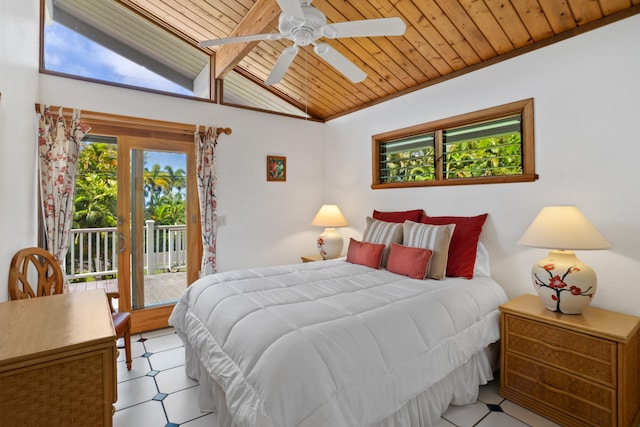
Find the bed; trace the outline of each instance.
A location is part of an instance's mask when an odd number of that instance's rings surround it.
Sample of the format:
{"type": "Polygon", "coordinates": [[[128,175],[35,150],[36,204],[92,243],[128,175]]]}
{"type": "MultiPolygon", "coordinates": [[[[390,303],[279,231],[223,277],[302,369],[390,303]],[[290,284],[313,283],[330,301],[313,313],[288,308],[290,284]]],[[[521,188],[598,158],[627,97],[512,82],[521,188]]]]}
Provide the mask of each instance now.
{"type": "Polygon", "coordinates": [[[199,381],[201,410],[217,412],[220,427],[348,427],[369,426],[382,427],[433,426],[450,404],[468,404],[477,400],[478,386],[492,380],[497,358],[496,343],[499,339],[499,305],[507,300],[505,292],[489,275],[489,260],[485,248],[479,243],[473,278],[416,279],[384,269],[377,269],[340,259],[226,272],[203,277],[190,286],[176,306],[169,320],[185,344],[187,375],[199,381]]]}

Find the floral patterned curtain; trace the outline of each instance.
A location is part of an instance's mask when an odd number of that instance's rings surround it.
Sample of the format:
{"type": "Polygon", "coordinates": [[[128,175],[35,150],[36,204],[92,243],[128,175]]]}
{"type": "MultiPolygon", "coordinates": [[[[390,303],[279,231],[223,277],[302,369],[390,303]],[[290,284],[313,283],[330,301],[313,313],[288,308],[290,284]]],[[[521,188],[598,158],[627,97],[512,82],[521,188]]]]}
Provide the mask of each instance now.
{"type": "Polygon", "coordinates": [[[200,276],[216,273],[217,204],[215,195],[217,178],[216,165],[216,149],[218,134],[215,128],[207,127],[202,139],[198,131],[199,126],[196,126],[196,130],[194,140],[196,153],[197,178],[198,192],[199,196],[203,252],[200,276]]]}
{"type": "Polygon", "coordinates": [[[73,110],[72,120],[67,127],[61,107],[59,110],[57,119],[53,119],[49,106],[41,106],[41,111],[39,115],[38,138],[38,148],[41,192],[44,222],[48,249],[56,258],[64,270],[65,258],[68,247],[69,232],[72,226],[75,183],[75,176],[79,150],[82,139],[91,128],[80,122],[80,110],[73,110]]]}

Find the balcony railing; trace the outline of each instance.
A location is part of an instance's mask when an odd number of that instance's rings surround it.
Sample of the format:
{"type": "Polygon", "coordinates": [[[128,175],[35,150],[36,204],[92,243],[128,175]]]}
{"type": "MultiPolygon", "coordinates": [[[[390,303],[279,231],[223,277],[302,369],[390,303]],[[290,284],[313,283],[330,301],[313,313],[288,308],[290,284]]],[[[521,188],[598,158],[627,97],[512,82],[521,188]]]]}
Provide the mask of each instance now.
{"type": "MultiPolygon", "coordinates": [[[[66,256],[65,271],[68,280],[92,277],[99,278],[111,275],[116,275],[118,270],[118,251],[119,245],[116,227],[106,227],[104,228],[94,228],[72,229],[70,233],[70,245],[66,256]]],[[[155,225],[155,221],[150,220],[145,222],[144,233],[144,268],[147,275],[186,268],[187,245],[186,238],[186,225],[155,225]]]]}

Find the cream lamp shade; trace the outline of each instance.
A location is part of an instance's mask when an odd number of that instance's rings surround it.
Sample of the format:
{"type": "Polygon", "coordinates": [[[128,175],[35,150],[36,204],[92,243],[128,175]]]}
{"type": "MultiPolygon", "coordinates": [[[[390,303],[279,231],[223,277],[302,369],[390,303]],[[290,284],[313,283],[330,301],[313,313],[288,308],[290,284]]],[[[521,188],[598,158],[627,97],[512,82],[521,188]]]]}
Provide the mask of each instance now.
{"type": "Polygon", "coordinates": [[[550,249],[549,254],[533,266],[531,275],[534,287],[547,309],[564,314],[580,314],[591,301],[596,292],[597,284],[596,274],[591,268],[576,257],[574,250],[596,250],[609,248],[610,244],[602,235],[574,205],[544,207],[535,218],[517,244],[526,246],[550,249]]]}
{"type": "Polygon", "coordinates": [[[318,250],[323,259],[329,259],[339,257],[341,253],[343,245],[343,237],[337,232],[335,228],[348,226],[347,222],[337,205],[323,205],[313,219],[310,225],[315,226],[325,227],[323,233],[318,236],[317,243],[318,250]]]}

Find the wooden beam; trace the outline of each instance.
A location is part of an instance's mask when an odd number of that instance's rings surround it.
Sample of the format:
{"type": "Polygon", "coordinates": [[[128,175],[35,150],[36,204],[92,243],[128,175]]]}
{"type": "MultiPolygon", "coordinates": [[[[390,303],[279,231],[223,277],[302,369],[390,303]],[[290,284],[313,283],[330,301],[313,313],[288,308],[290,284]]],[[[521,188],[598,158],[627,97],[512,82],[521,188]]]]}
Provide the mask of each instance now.
{"type": "MultiPolygon", "coordinates": [[[[275,0],[258,0],[243,18],[238,25],[229,36],[232,37],[246,35],[269,33],[273,31],[278,25],[278,19],[281,12],[280,8],[275,0]]],[[[215,79],[221,79],[239,63],[249,51],[250,51],[260,42],[237,43],[231,44],[221,46],[216,52],[215,57],[215,79]]]]}

